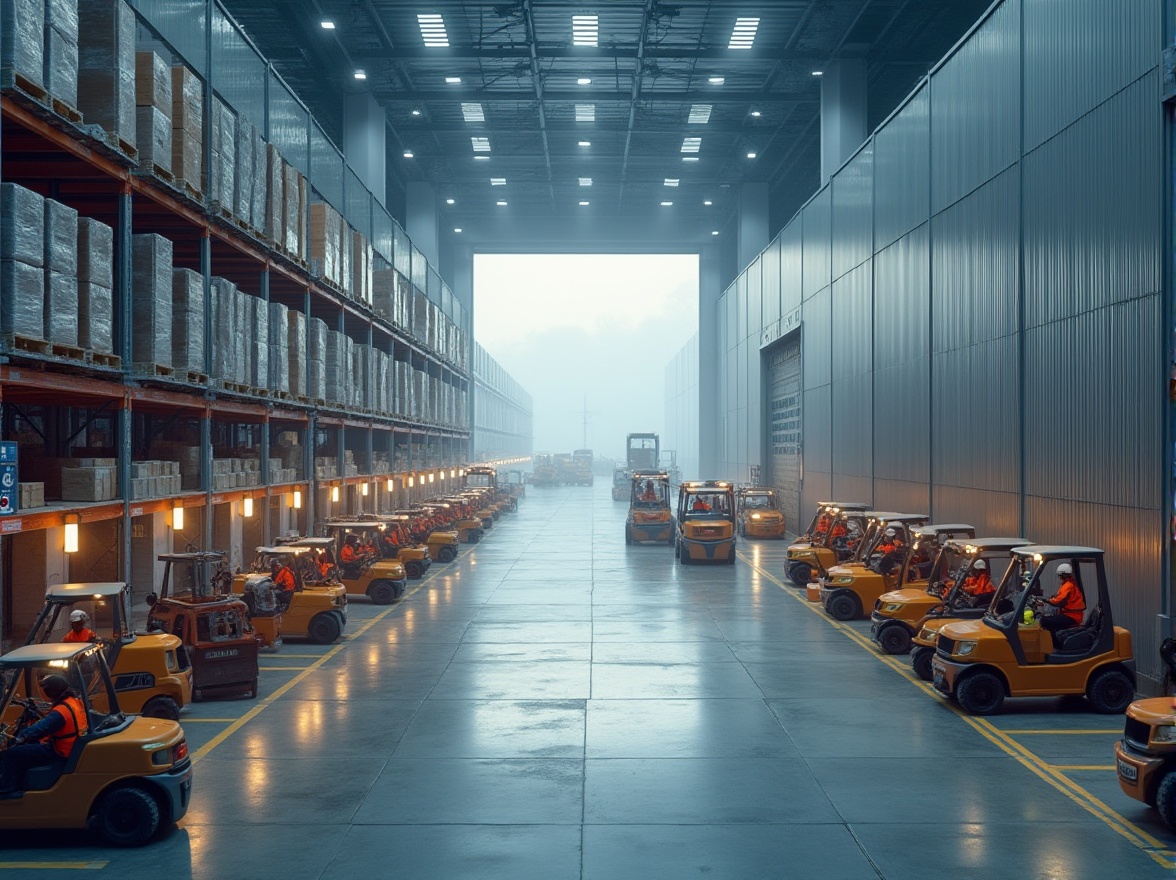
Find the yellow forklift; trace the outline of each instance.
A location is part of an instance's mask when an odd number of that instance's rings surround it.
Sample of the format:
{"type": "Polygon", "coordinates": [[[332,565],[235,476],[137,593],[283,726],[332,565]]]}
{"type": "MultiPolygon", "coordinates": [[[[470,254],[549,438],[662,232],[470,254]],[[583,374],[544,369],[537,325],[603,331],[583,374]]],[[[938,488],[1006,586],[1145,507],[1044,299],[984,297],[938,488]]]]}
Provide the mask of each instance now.
{"type": "Polygon", "coordinates": [[[934,688],[972,715],[986,715],[998,712],[1006,697],[1084,695],[1097,712],[1109,714],[1123,713],[1135,694],[1135,668],[1130,631],[1114,625],[1101,548],[1038,545],[1013,549],[1011,562],[986,614],[979,620],[951,622],[940,629],[932,665],[934,688]],[[1064,577],[1072,579],[1087,604],[1081,624],[1053,624],[1045,618],[1045,590],[1063,582],[1064,577]]]}
{"type": "Polygon", "coordinates": [[[667,471],[636,471],[631,479],[630,505],[625,524],[625,544],[657,542],[673,545],[675,537],[674,520],[670,504],[670,479],[667,471]]]}
{"type": "Polygon", "coordinates": [[[332,580],[340,584],[347,595],[367,595],[376,605],[388,604],[403,597],[407,582],[407,567],[396,558],[381,558],[378,549],[379,535],[383,530],[379,523],[368,522],[332,522],[326,524],[327,536],[279,539],[278,543],[283,546],[312,548],[320,555],[326,555],[333,564],[332,580]],[[376,555],[363,555],[358,562],[343,563],[340,556],[344,542],[349,533],[361,538],[374,537],[377,544],[376,555]]]}
{"type": "Polygon", "coordinates": [[[131,627],[131,590],[125,582],[57,584],[46,587],[46,601],[27,636],[25,644],[30,645],[62,640],[70,630],[57,630],[63,613],[68,618],[74,611],[83,613],[109,636],[101,635],[100,640],[122,708],[129,713],[178,721],[181,709],[191,702],[193,673],[187,650],[178,637],[163,633],[135,633],[131,627]]]}
{"type": "Polygon", "coordinates": [[[459,548],[458,532],[452,530],[435,527],[434,522],[434,512],[425,507],[418,506],[397,510],[392,516],[402,517],[401,522],[410,538],[427,546],[429,558],[441,564],[447,564],[456,558],[459,548]]]}
{"type": "MultiPolygon", "coordinates": [[[[337,543],[340,553],[349,535],[357,536],[360,546],[375,546],[377,561],[382,562],[397,562],[403,567],[403,577],[416,580],[424,576],[433,561],[428,545],[414,542],[409,533],[410,517],[404,514],[360,514],[353,517],[328,520],[325,526],[328,536],[337,543]]],[[[359,573],[361,565],[348,566],[348,574],[354,580],[363,576],[359,573]]]]}
{"type": "Polygon", "coordinates": [[[252,580],[256,591],[256,579],[271,580],[271,571],[288,568],[294,579],[293,592],[273,590],[281,613],[279,637],[311,641],[320,644],[330,644],[341,638],[346,622],[346,590],[342,583],[333,577],[323,577],[316,563],[320,548],[300,543],[284,543],[277,546],[258,546],[249,572],[238,573],[233,580],[232,589],[234,594],[245,595],[252,580]]]}
{"type": "Polygon", "coordinates": [[[851,559],[859,546],[866,529],[869,506],[859,502],[819,502],[817,512],[805,533],[788,547],[785,573],[796,586],[806,586],[815,576],[823,576],[832,565],[851,559]]]}
{"type": "Polygon", "coordinates": [[[1117,777],[1121,790],[1128,796],[1158,810],[1160,817],[1170,829],[1176,830],[1176,707],[1173,696],[1173,680],[1176,675],[1176,641],[1169,637],[1161,644],[1160,653],[1166,667],[1160,696],[1136,700],[1127,707],[1123,737],[1115,745],[1117,777]]]}
{"type": "Polygon", "coordinates": [[[50,708],[49,696],[39,684],[48,674],[62,675],[82,705],[87,722],[65,760],[27,770],[22,793],[0,800],[0,832],[59,829],[82,832],[93,827],[111,846],[140,846],[185,815],[191,798],[192,765],[182,728],[175,720],[123,714],[102,646],[76,643],[48,643],[22,646],[0,657],[0,750],[10,748],[23,730],[40,720],[50,708]]]}
{"type": "Polygon", "coordinates": [[[736,492],[736,512],[738,527],[738,533],[742,537],[783,539],[786,534],[785,518],[780,508],[778,496],[776,490],[768,487],[743,487],[736,492]]]}
{"type": "Polygon", "coordinates": [[[675,544],[678,561],[683,565],[698,561],[718,561],[734,565],[736,556],[734,484],[724,481],[692,481],[680,483],[676,519],[675,544]]]}

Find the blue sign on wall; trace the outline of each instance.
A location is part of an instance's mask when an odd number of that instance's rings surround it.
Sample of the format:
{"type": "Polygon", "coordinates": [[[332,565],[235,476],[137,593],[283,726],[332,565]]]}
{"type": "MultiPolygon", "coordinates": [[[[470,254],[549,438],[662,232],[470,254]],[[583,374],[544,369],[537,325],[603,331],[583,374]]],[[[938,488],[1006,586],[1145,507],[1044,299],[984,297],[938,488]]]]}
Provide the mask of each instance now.
{"type": "Polygon", "coordinates": [[[0,442],[0,515],[16,514],[19,510],[18,493],[18,460],[17,442],[0,442]]]}

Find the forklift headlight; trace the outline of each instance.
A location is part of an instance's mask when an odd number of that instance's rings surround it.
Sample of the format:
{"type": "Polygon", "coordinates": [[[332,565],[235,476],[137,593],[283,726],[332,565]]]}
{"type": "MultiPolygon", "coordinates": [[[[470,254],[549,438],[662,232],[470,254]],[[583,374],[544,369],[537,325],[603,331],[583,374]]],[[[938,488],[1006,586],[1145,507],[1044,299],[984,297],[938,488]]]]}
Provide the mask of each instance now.
{"type": "Polygon", "coordinates": [[[977,645],[977,641],[961,641],[956,646],[955,655],[960,656],[966,656],[972,653],[977,645]]]}
{"type": "Polygon", "coordinates": [[[898,612],[904,607],[902,603],[889,603],[884,606],[884,611],[888,613],[898,612]]]}
{"type": "Polygon", "coordinates": [[[1154,743],[1176,743],[1176,723],[1162,724],[1155,727],[1152,733],[1151,740],[1154,743]]]}
{"type": "Polygon", "coordinates": [[[839,577],[833,580],[834,583],[841,584],[851,584],[854,582],[854,578],[852,576],[848,577],[839,577]]]}
{"type": "Polygon", "coordinates": [[[756,513],[751,515],[750,519],[758,521],[762,518],[760,514],[756,513]]]}
{"type": "Polygon", "coordinates": [[[920,632],[918,638],[923,641],[934,643],[936,642],[938,636],[937,632],[930,628],[925,627],[920,632]]]}

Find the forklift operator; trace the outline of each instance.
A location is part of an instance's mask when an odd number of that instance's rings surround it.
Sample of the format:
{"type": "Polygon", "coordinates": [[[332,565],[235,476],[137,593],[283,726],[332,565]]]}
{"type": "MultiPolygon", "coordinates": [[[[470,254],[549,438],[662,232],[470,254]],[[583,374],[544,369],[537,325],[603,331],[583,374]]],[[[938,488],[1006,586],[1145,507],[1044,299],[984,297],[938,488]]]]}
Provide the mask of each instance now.
{"type": "Polygon", "coordinates": [[[22,795],[26,771],[33,768],[63,762],[68,759],[79,736],[84,736],[88,731],[88,720],[83,704],[71,691],[64,676],[51,674],[40,680],[41,689],[53,702],[47,714],[38,722],[20,732],[15,738],[14,744],[0,754],[0,798],[18,798],[22,795]]]}
{"type": "Polygon", "coordinates": [[[69,614],[70,629],[63,638],[63,642],[70,643],[85,643],[99,641],[99,636],[87,626],[88,616],[84,610],[76,609],[69,614]]]}
{"type": "Polygon", "coordinates": [[[657,495],[653,484],[651,480],[647,480],[644,485],[644,488],[639,500],[643,502],[655,502],[657,499],[657,495]]]}
{"type": "Polygon", "coordinates": [[[1069,563],[1061,563],[1056,570],[1060,582],[1057,593],[1046,601],[1057,609],[1056,613],[1041,618],[1041,626],[1055,636],[1058,630],[1081,626],[1086,608],[1085,598],[1074,579],[1072,567],[1069,563]]]}
{"type": "Polygon", "coordinates": [[[711,512],[711,505],[704,500],[702,496],[697,496],[694,501],[691,509],[694,512],[711,512]]]}
{"type": "Polygon", "coordinates": [[[274,584],[275,592],[279,607],[283,610],[289,607],[291,599],[297,585],[295,575],[288,565],[282,563],[277,558],[271,561],[271,578],[274,584]]]}
{"type": "Polygon", "coordinates": [[[982,558],[975,562],[973,569],[974,573],[965,580],[961,589],[972,598],[972,607],[983,607],[987,605],[995,591],[995,587],[987,570],[987,563],[982,558]]]}

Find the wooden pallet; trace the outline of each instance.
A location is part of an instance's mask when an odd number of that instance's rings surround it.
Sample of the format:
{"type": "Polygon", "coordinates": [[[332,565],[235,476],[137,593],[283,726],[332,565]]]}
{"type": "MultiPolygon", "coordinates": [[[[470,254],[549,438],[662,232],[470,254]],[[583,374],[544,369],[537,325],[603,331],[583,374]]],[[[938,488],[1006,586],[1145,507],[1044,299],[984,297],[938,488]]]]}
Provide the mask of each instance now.
{"type": "Polygon", "coordinates": [[[203,194],[200,188],[183,178],[173,177],[174,187],[188,197],[198,202],[203,202],[203,194]]]}
{"type": "Polygon", "coordinates": [[[249,386],[227,380],[217,380],[216,385],[223,390],[233,393],[244,395],[249,395],[251,392],[249,386]]]}
{"type": "Polygon", "coordinates": [[[55,357],[85,362],[85,349],[77,346],[53,342],[50,343],[51,354],[55,357]]]}
{"type": "Polygon", "coordinates": [[[50,105],[54,112],[76,125],[82,124],[83,117],[80,111],[65,101],[55,97],[50,96],[50,105]]]}
{"type": "Polygon", "coordinates": [[[131,371],[134,375],[147,378],[162,378],[175,379],[175,370],[171,367],[165,365],[150,363],[133,363],[131,366],[131,371]]]}
{"type": "Polygon", "coordinates": [[[279,390],[274,390],[270,392],[272,398],[276,400],[287,401],[295,401],[295,396],[287,392],[279,390]]]}
{"type": "Polygon", "coordinates": [[[44,355],[52,355],[51,344],[45,340],[18,334],[4,334],[0,339],[0,345],[4,350],[17,353],[44,355]]]}
{"type": "Polygon", "coordinates": [[[7,90],[17,90],[43,104],[48,104],[48,93],[42,85],[35,83],[19,72],[10,68],[0,70],[0,88],[7,90]]]}
{"type": "Polygon", "coordinates": [[[137,160],[138,156],[138,151],[136,147],[119,137],[117,133],[106,131],[106,137],[107,141],[112,148],[132,159],[137,160]]]}
{"type": "Polygon", "coordinates": [[[86,350],[85,357],[86,362],[98,367],[117,369],[121,368],[121,357],[113,354],[86,350]]]}
{"type": "Polygon", "coordinates": [[[185,370],[177,372],[177,378],[190,384],[197,385],[208,385],[208,375],[195,371],[185,370]]]}
{"type": "Polygon", "coordinates": [[[173,187],[177,184],[174,175],[168,170],[153,162],[145,166],[141,166],[141,171],[159,179],[167,183],[173,187]]]}

